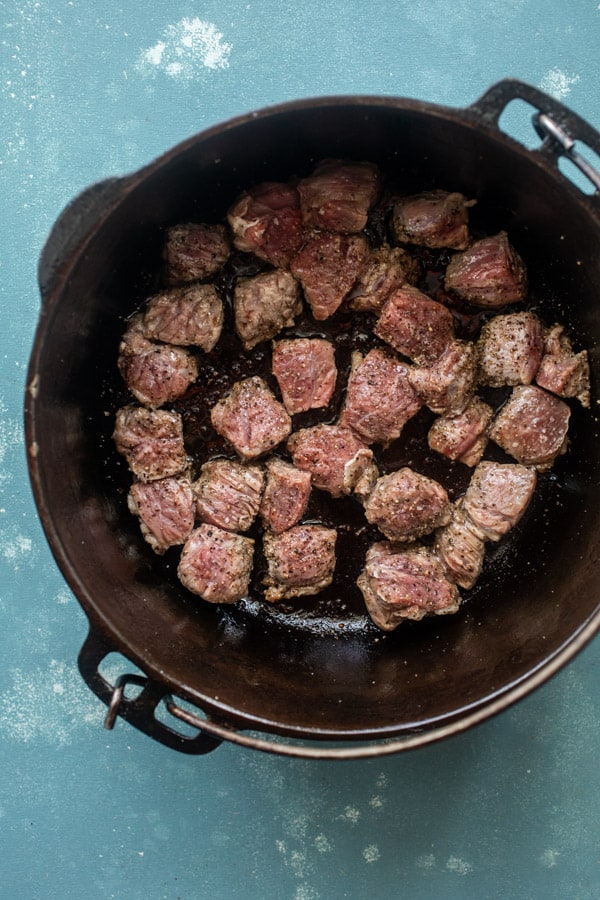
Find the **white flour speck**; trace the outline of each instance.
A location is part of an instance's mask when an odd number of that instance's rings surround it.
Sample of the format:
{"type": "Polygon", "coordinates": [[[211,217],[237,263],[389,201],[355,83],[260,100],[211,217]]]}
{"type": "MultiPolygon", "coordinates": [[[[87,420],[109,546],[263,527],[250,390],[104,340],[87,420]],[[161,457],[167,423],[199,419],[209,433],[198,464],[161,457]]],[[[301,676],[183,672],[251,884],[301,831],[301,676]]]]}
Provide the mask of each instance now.
{"type": "Polygon", "coordinates": [[[384,801],[382,797],[378,795],[372,797],[369,801],[369,806],[374,809],[381,809],[384,805],[384,801]]]}
{"type": "Polygon", "coordinates": [[[139,73],[145,76],[155,76],[159,71],[176,80],[194,80],[204,69],[215,70],[228,68],[232,45],[224,40],[223,34],[212,23],[196,18],[184,18],[180,22],[168,26],[161,38],[152,46],[142,51],[137,61],[136,68],[139,73]]]}
{"type": "Polygon", "coordinates": [[[318,834],[314,840],[314,845],[319,853],[327,853],[332,851],[332,846],[328,838],[323,834],[318,834]]]}
{"type": "Polygon", "coordinates": [[[362,852],[363,857],[367,863],[373,863],[380,859],[381,855],[379,849],[376,845],[372,844],[364,848],[362,852]]]}
{"type": "Polygon", "coordinates": [[[434,854],[426,854],[418,857],[416,861],[416,865],[420,868],[425,869],[430,869],[434,867],[436,863],[436,859],[434,854]]]}
{"type": "Polygon", "coordinates": [[[572,86],[580,81],[580,77],[578,74],[570,75],[555,66],[543,76],[540,82],[540,88],[547,93],[559,100],[564,99],[570,92],[572,86]]]}
{"type": "Polygon", "coordinates": [[[542,853],[540,857],[540,861],[541,865],[547,868],[552,868],[556,866],[560,852],[552,849],[547,849],[542,853]]]}
{"type": "Polygon", "coordinates": [[[73,598],[71,593],[66,589],[61,589],[56,595],[56,602],[61,605],[67,605],[71,602],[73,598]]]}
{"type": "Polygon", "coordinates": [[[468,874],[472,871],[473,867],[471,864],[455,856],[452,856],[447,859],[446,866],[447,870],[464,876],[468,874]]]}
{"type": "Polygon", "coordinates": [[[351,806],[346,806],[343,812],[338,817],[338,819],[350,821],[352,824],[356,824],[359,820],[361,815],[359,810],[355,807],[351,806]]]}
{"type": "Polygon", "coordinates": [[[19,570],[22,563],[26,563],[30,565],[34,564],[33,544],[32,540],[28,536],[24,535],[15,527],[11,529],[0,531],[0,553],[3,558],[12,565],[15,572],[19,570]]]}

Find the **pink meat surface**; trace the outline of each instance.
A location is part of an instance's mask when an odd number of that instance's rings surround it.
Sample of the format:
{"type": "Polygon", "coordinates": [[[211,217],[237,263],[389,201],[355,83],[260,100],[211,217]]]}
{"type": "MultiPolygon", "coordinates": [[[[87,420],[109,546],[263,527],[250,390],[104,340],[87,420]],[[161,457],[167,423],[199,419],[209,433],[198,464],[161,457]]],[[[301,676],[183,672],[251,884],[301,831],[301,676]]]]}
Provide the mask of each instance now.
{"type": "Polygon", "coordinates": [[[361,274],[367,261],[369,252],[368,243],[364,237],[357,235],[347,235],[331,233],[316,233],[308,240],[301,250],[291,261],[291,272],[301,283],[315,320],[325,320],[334,314],[361,274]]]}
{"type": "Polygon", "coordinates": [[[430,448],[452,460],[458,461],[469,466],[475,466],[480,461],[488,442],[488,432],[493,416],[493,409],[479,398],[473,397],[463,412],[455,416],[441,416],[436,419],[429,430],[427,440],[430,448]]]}
{"type": "Polygon", "coordinates": [[[185,451],[181,416],[177,413],[161,410],[153,410],[130,405],[117,410],[113,436],[118,452],[124,456],[131,470],[140,481],[148,482],[180,474],[188,467],[189,461],[185,451]]]}
{"type": "Polygon", "coordinates": [[[463,412],[473,396],[477,383],[477,348],[472,342],[455,340],[449,343],[434,365],[427,367],[412,366],[409,370],[410,381],[421,401],[435,413],[443,415],[457,415],[463,412]]]}
{"type": "Polygon", "coordinates": [[[321,424],[310,428],[302,429],[292,434],[287,443],[288,448],[292,454],[294,465],[301,470],[310,472],[313,486],[338,497],[355,492],[368,492],[377,475],[372,452],[350,429],[337,425],[321,424]]]}
{"type": "Polygon", "coordinates": [[[468,222],[468,210],[476,201],[467,199],[462,193],[434,190],[400,198],[393,206],[392,227],[396,240],[402,243],[411,243],[432,248],[450,248],[458,250],[464,250],[470,242],[468,222]]]}
{"type": "Polygon", "coordinates": [[[462,509],[481,538],[485,540],[497,541],[519,522],[533,495],[537,479],[536,471],[533,467],[511,464],[502,464],[484,460],[475,469],[466,492],[461,502],[462,509]]]}
{"type": "Polygon", "coordinates": [[[521,258],[508,240],[506,233],[502,231],[496,235],[484,238],[475,242],[465,250],[456,254],[448,265],[445,276],[445,286],[447,291],[452,291],[462,299],[477,306],[495,308],[523,300],[527,291],[527,275],[525,266],[521,258]]]}
{"type": "Polygon", "coordinates": [[[511,396],[496,417],[491,427],[490,436],[504,451],[524,465],[534,465],[541,470],[550,468],[557,456],[566,451],[570,409],[564,401],[538,387],[530,385],[526,386],[519,385],[513,389],[511,396]]]}
{"type": "Polygon", "coordinates": [[[415,283],[420,273],[419,263],[403,248],[397,247],[393,248],[386,244],[380,247],[370,251],[364,268],[347,297],[348,304],[351,309],[376,313],[380,313],[385,302],[394,291],[406,283],[415,283]]]}
{"type": "Polygon", "coordinates": [[[196,501],[198,517],[201,521],[216,525],[225,530],[240,532],[245,532],[250,528],[259,511],[264,483],[264,473],[262,467],[255,465],[246,465],[229,459],[215,459],[202,464],[200,477],[193,483],[193,490],[196,501]]]}
{"type": "Polygon", "coordinates": [[[457,612],[462,598],[455,584],[448,579],[441,560],[428,548],[418,544],[402,545],[382,541],[372,545],[367,552],[365,566],[357,582],[364,598],[368,613],[373,621],[381,630],[392,631],[404,620],[419,620],[428,614],[443,615],[457,612]]]}
{"type": "Polygon", "coordinates": [[[321,162],[310,176],[301,180],[298,185],[304,228],[346,233],[357,233],[363,230],[367,223],[369,211],[379,192],[379,174],[376,166],[370,163],[360,162],[348,162],[337,160],[326,160],[321,162]]]}
{"type": "Polygon", "coordinates": [[[454,508],[451,522],[436,531],[433,548],[443,563],[448,578],[463,588],[468,589],[473,587],[482,571],[485,553],[485,545],[480,533],[463,510],[460,503],[454,508]]]}
{"type": "Polygon", "coordinates": [[[259,343],[275,337],[282,329],[293,325],[296,317],[302,312],[302,302],[298,283],[291,274],[280,269],[276,269],[253,277],[239,279],[234,290],[234,302],[235,328],[246,350],[251,349],[259,343]]]}
{"type": "Polygon", "coordinates": [[[329,341],[319,338],[297,338],[274,343],[272,357],[272,371],[277,380],[286,410],[292,415],[312,409],[325,407],[329,404],[335,388],[337,376],[334,348],[329,341]]]}
{"type": "Polygon", "coordinates": [[[195,517],[195,506],[193,494],[189,479],[181,477],[170,477],[148,483],[136,482],[131,486],[128,497],[128,507],[131,513],[139,517],[141,530],[144,538],[157,554],[162,554],[170,547],[183,544],[193,529],[195,517]]]}
{"type": "Polygon", "coordinates": [[[266,483],[260,509],[263,525],[274,534],[279,534],[296,525],[304,514],[309,500],[311,489],[311,472],[303,471],[277,457],[272,457],[266,463],[266,483]]]}
{"type": "Polygon", "coordinates": [[[276,182],[265,182],[254,187],[240,196],[228,212],[227,218],[233,234],[233,243],[239,250],[250,252],[277,267],[287,267],[292,257],[300,248],[303,241],[302,221],[298,193],[292,185],[276,182]]]}
{"type": "Polygon", "coordinates": [[[119,347],[118,368],[131,393],[140,403],[151,408],[158,408],[184,395],[188,388],[197,379],[198,371],[196,359],[189,351],[181,347],[149,341],[139,331],[140,318],[136,317],[123,337],[119,347]]]}
{"type": "Polygon", "coordinates": [[[589,408],[590,404],[590,375],[589,360],[587,351],[574,353],[569,339],[561,325],[555,325],[546,333],[544,345],[544,353],[536,377],[536,381],[539,386],[559,396],[567,398],[576,398],[584,407],[589,408]]]}
{"type": "Polygon", "coordinates": [[[532,382],[541,362],[544,343],[543,326],[538,317],[531,311],[496,316],[483,325],[478,343],[480,378],[480,383],[494,387],[507,385],[528,384],[532,382]]]}
{"type": "Polygon", "coordinates": [[[267,453],[289,436],[291,429],[291,419],[283,406],[275,397],[264,380],[259,377],[254,376],[235,383],[233,387],[226,396],[217,402],[211,411],[211,421],[216,431],[232,444],[238,454],[244,459],[252,459],[267,453]]]}
{"type": "Polygon", "coordinates": [[[336,563],[335,550],[337,535],[335,530],[319,525],[297,525],[276,536],[266,531],[263,542],[263,548],[268,567],[267,575],[264,581],[266,587],[265,600],[272,602],[295,597],[317,594],[332,582],[336,563]]]}
{"type": "Polygon", "coordinates": [[[211,351],[218,341],[222,330],[224,314],[222,302],[213,284],[192,284],[187,286],[170,288],[151,297],[147,304],[142,318],[141,329],[146,338],[182,346],[196,346],[207,352],[211,351]]]}
{"type": "Polygon", "coordinates": [[[379,478],[376,482],[364,505],[366,517],[369,523],[376,525],[383,534],[392,541],[410,541],[430,533],[440,526],[449,523],[451,514],[448,494],[441,484],[408,468],[404,467],[379,478]]]}
{"type": "Polygon", "coordinates": [[[375,334],[390,345],[397,351],[423,367],[431,365],[441,356],[454,334],[454,320],[452,314],[444,305],[433,300],[411,285],[405,285],[392,293],[385,303],[375,327],[375,334]]]}
{"type": "Polygon", "coordinates": [[[359,354],[354,355],[351,373],[348,381],[346,397],[339,424],[349,428],[368,444],[373,443],[387,444],[398,438],[406,422],[420,410],[422,404],[410,382],[407,365],[382,350],[375,349],[368,352],[364,358],[359,354]]]}
{"type": "Polygon", "coordinates": [[[168,228],[162,255],[165,262],[165,281],[171,285],[179,285],[208,278],[218,272],[229,258],[230,252],[230,244],[224,225],[211,225],[200,223],[185,223],[168,228]]]}
{"type": "Polygon", "coordinates": [[[180,581],[189,590],[208,602],[228,604],[234,603],[247,596],[253,563],[254,543],[252,539],[223,530],[213,525],[203,523],[191,533],[184,545],[177,570],[180,581]]]}

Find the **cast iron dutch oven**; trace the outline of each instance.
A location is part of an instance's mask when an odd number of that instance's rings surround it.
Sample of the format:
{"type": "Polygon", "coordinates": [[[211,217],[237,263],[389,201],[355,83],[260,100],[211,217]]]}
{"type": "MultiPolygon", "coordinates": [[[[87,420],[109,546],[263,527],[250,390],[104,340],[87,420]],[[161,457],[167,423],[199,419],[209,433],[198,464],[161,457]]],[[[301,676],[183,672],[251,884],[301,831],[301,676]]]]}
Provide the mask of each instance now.
{"type": "MultiPolygon", "coordinates": [[[[510,80],[498,83],[468,109],[453,109],[392,97],[335,97],[293,102],[234,119],[190,139],[135,174],[93,186],[67,208],[56,223],[40,260],[41,313],[31,358],[25,407],[28,462],[38,512],[57,563],[89,618],[90,630],[79,657],[80,672],[91,689],[109,706],[107,725],[119,715],[163,743],[190,753],[208,752],[224,739],[272,752],[321,758],[355,758],[417,747],[462,731],[510,705],[550,677],[593,637],[600,624],[600,447],[595,398],[590,411],[573,404],[570,449],[544,477],[524,519],[505,541],[489,550],[487,567],[458,614],[406,625],[383,636],[351,598],[357,588],[342,581],[336,597],[284,611],[253,600],[225,608],[201,602],[178,584],[174,562],[154,556],[125,505],[127,474],[111,443],[115,407],[123,390],[115,363],[124,320],[157,286],[164,227],[183,221],[219,221],[240,191],[258,182],[306,175],[322,157],[370,159],[409,193],[441,186],[477,198],[473,221],[484,234],[504,229],[528,264],[531,300],[547,322],[564,322],[578,349],[589,348],[594,396],[600,368],[600,178],[574,145],[575,139],[600,154],[600,135],[574,113],[528,85],[510,80]],[[531,151],[504,134],[497,122],[508,103],[517,98],[529,104],[541,140],[531,151]],[[99,672],[103,659],[116,650],[138,667],[112,682],[99,672]],[[567,156],[587,174],[590,190],[584,192],[560,172],[559,157],[567,156]]],[[[358,554],[347,539],[342,552],[347,561],[358,554]]]]}

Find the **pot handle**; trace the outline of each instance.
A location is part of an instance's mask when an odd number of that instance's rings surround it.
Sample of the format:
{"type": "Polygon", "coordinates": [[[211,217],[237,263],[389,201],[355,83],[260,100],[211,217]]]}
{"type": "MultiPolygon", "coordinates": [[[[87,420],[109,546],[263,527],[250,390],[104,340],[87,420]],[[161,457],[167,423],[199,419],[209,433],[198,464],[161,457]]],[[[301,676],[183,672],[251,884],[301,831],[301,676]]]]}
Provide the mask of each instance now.
{"type": "Polygon", "coordinates": [[[124,672],[112,684],[101,675],[99,667],[106,656],[115,651],[115,646],[91,624],[90,629],[78,656],[78,668],[83,679],[90,689],[108,708],[104,723],[107,729],[112,729],[118,716],[124,719],[139,730],[160,743],[178,751],[193,755],[205,754],[213,750],[222,743],[222,739],[199,730],[197,735],[188,736],[161,722],[156,716],[157,709],[167,695],[166,687],[144,675],[124,672]],[[126,697],[126,689],[131,686],[141,689],[136,696],[126,697]]]}
{"type": "Polygon", "coordinates": [[[588,122],[556,100],[533,86],[515,79],[507,79],[495,84],[467,109],[483,126],[499,128],[499,118],[509,103],[516,99],[525,101],[537,110],[533,117],[533,124],[538,134],[544,141],[537,152],[555,159],[565,156],[585,175],[595,188],[595,194],[587,197],[596,206],[600,205],[600,173],[575,148],[575,141],[580,140],[600,158],[600,135],[588,122]]]}
{"type": "Polygon", "coordinates": [[[110,178],[90,186],[68,203],[56,220],[42,249],[38,265],[38,281],[43,302],[45,302],[53,291],[69,260],[101,217],[121,199],[129,182],[128,178],[110,178]]]}

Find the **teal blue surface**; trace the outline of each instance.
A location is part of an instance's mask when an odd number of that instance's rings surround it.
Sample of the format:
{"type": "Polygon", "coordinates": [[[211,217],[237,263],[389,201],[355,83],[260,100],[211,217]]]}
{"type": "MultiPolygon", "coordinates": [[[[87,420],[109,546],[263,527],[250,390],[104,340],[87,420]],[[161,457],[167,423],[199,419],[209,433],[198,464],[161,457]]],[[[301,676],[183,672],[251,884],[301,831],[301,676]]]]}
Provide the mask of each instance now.
{"type": "MultiPolygon", "coordinates": [[[[119,720],[110,734],[101,728],[105,710],[78,677],[75,660],[86,631],[85,618],[50,556],[29,491],[20,417],[25,373],[39,306],[35,264],[49,229],[66,202],[89,183],[133,170],[191,134],[238,113],[297,97],[341,93],[396,94],[454,106],[468,105],[496,80],[512,75],[544,89],[600,128],[600,5],[597,0],[571,0],[570,4],[542,0],[351,2],[235,2],[228,0],[99,3],[88,0],[3,0],[0,19],[0,197],[0,293],[3,309],[0,358],[0,896],[7,899],[182,900],[336,900],[346,898],[591,900],[600,897],[599,642],[595,641],[551,682],[503,715],[451,741],[406,755],[353,763],[307,762],[276,758],[225,745],[206,757],[187,758],[159,746],[119,720]]],[[[513,125],[527,141],[527,123],[513,125]]]]}

